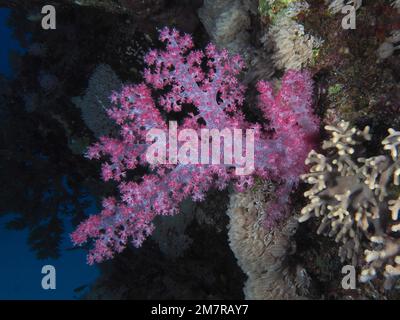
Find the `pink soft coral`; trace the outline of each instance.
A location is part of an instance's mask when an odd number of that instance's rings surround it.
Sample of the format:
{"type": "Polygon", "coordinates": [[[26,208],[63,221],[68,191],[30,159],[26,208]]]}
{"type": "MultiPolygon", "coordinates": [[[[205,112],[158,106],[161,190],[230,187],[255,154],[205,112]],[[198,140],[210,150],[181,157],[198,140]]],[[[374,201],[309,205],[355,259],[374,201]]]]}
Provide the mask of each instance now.
{"type": "Polygon", "coordinates": [[[218,51],[214,45],[209,44],[204,52],[193,50],[192,38],[188,35],[181,35],[175,30],[164,28],[160,33],[160,40],[166,44],[165,50],[151,50],[144,59],[147,66],[144,72],[145,83],[124,87],[122,92],[113,94],[111,98],[113,105],[108,111],[109,115],[121,128],[119,139],[104,137],[87,151],[90,159],[107,158],[102,167],[103,179],[119,181],[119,199],[110,198],[104,199],[102,212],[81,223],[72,235],[74,245],[81,245],[90,239],[94,239],[94,247],[88,254],[88,264],[112,258],[115,252],[121,252],[127,245],[129,240],[136,248],[152,233],[153,227],[152,221],[156,215],[172,215],[178,213],[179,205],[184,198],[190,197],[197,201],[203,200],[206,192],[212,187],[225,188],[230,181],[235,180],[239,191],[251,185],[253,176],[278,180],[281,186],[277,193],[277,199],[271,206],[270,218],[267,226],[273,225],[284,213],[289,201],[289,194],[299,180],[299,174],[303,172],[305,159],[312,146],[311,138],[318,131],[318,122],[312,114],[311,104],[312,82],[309,74],[291,71],[284,76],[279,94],[275,98],[271,86],[264,81],[257,84],[260,95],[260,108],[269,125],[252,124],[246,121],[241,110],[244,100],[244,87],[237,78],[244,66],[240,56],[229,57],[227,50],[218,51]],[[171,164],[149,165],[145,156],[148,145],[146,134],[152,128],[167,130],[167,117],[178,112],[185,112],[188,105],[196,110],[187,113],[177,129],[191,128],[198,131],[202,128],[215,129],[231,128],[252,129],[255,134],[255,170],[251,176],[236,176],[234,169],[235,165],[211,164],[171,164]],[[134,180],[127,177],[127,172],[139,168],[147,168],[146,174],[134,180]]]}

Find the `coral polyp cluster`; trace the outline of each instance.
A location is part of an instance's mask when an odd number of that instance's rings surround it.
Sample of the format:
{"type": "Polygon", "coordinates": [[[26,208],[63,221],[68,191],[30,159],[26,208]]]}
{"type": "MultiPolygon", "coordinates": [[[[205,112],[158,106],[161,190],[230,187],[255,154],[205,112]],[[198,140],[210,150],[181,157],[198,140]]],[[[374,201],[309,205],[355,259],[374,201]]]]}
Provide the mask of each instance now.
{"type": "Polygon", "coordinates": [[[400,159],[399,154],[400,132],[389,128],[389,135],[382,141],[383,149],[390,151],[390,155],[380,155],[367,158],[363,157],[365,150],[362,144],[372,138],[368,126],[361,130],[351,127],[348,122],[341,121],[337,126],[325,126],[330,135],[330,140],[324,141],[322,148],[326,154],[320,154],[312,150],[305,163],[311,166],[309,173],[302,175],[302,179],[313,187],[304,194],[310,202],[302,209],[299,221],[303,222],[313,217],[317,217],[321,221],[317,232],[334,237],[336,242],[340,243],[339,254],[343,261],[348,260],[352,261],[353,265],[357,265],[360,254],[364,249],[365,257],[365,266],[360,278],[364,282],[376,277],[381,271],[386,279],[386,286],[393,282],[393,278],[399,275],[400,225],[399,215],[400,199],[395,187],[400,185],[400,159]]]}
{"type": "Polygon", "coordinates": [[[273,192],[267,182],[262,185],[258,185],[244,193],[232,195],[227,213],[230,219],[228,236],[231,249],[234,253],[239,265],[248,277],[244,287],[245,299],[300,299],[306,297],[310,285],[308,275],[301,266],[297,265],[295,274],[291,269],[287,259],[296,252],[293,237],[298,226],[296,219],[292,216],[282,223],[279,228],[267,230],[263,225],[263,216],[267,213],[268,199],[273,192]]]}
{"type": "Polygon", "coordinates": [[[323,40],[306,32],[304,26],[297,21],[297,16],[308,10],[309,4],[304,1],[291,1],[275,15],[272,24],[269,30],[269,35],[275,47],[273,58],[275,65],[278,69],[294,69],[299,70],[312,62],[315,55],[318,50],[323,44],[323,40]]]}

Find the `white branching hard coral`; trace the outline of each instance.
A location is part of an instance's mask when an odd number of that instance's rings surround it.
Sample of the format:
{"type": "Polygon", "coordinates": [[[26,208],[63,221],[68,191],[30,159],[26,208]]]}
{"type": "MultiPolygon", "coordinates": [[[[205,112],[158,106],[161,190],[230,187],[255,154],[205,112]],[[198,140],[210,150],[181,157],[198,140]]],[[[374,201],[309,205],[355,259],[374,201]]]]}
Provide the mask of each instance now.
{"type": "Polygon", "coordinates": [[[287,8],[283,9],[276,17],[269,31],[269,35],[273,42],[275,47],[275,51],[273,57],[274,62],[277,68],[282,69],[292,69],[299,70],[311,62],[315,56],[315,52],[320,48],[323,42],[322,40],[305,32],[304,26],[297,22],[295,18],[299,13],[308,9],[309,5],[305,2],[296,1],[289,3],[287,8]]]}
{"type": "Polygon", "coordinates": [[[351,127],[348,122],[341,121],[337,126],[326,126],[325,128],[330,134],[331,138],[323,143],[322,149],[327,151],[325,155],[311,151],[305,163],[310,165],[310,173],[304,174],[301,178],[313,187],[304,194],[309,200],[309,204],[303,207],[299,221],[303,222],[314,216],[321,220],[320,226],[317,232],[332,236],[341,245],[339,253],[342,260],[352,260],[353,265],[357,265],[359,255],[365,248],[365,268],[362,272],[360,279],[365,282],[372,279],[382,271],[386,281],[386,286],[393,282],[393,278],[400,274],[400,244],[399,239],[400,224],[399,217],[400,199],[399,195],[393,197],[394,188],[400,184],[400,159],[399,155],[400,133],[389,128],[389,136],[382,141],[385,150],[390,150],[390,155],[383,155],[367,158],[362,158],[363,142],[372,139],[367,126],[362,131],[351,127]]]}
{"type": "Polygon", "coordinates": [[[398,240],[396,241],[389,237],[374,237],[371,239],[374,248],[370,250],[369,249],[365,250],[365,260],[367,264],[362,271],[359,279],[364,282],[370,281],[376,277],[378,272],[382,271],[385,279],[384,288],[387,289],[391,289],[399,278],[400,274],[400,244],[398,240]]]}
{"type": "MultiPolygon", "coordinates": [[[[397,196],[387,202],[388,210],[386,218],[381,224],[377,226],[374,236],[370,238],[371,242],[370,249],[365,250],[365,256],[366,266],[362,272],[360,279],[363,281],[368,281],[376,277],[377,273],[382,271],[385,278],[385,289],[391,289],[400,275],[400,196],[398,193],[397,196]]],[[[392,179],[395,186],[400,186],[400,157],[399,153],[400,139],[400,132],[389,128],[389,136],[382,141],[385,150],[389,150],[391,154],[391,160],[387,166],[387,169],[380,175],[379,180],[375,179],[377,185],[384,185],[390,183],[392,179]]],[[[382,187],[379,193],[381,200],[388,196],[388,191],[382,187]]]]}
{"type": "Polygon", "coordinates": [[[288,264],[287,257],[295,252],[295,244],[292,238],[296,231],[298,223],[296,219],[292,217],[285,221],[281,227],[274,230],[266,230],[262,224],[266,206],[265,198],[269,191],[264,189],[267,185],[246,192],[231,195],[230,204],[227,213],[230,218],[229,230],[228,235],[231,248],[237,259],[239,265],[248,277],[244,290],[246,299],[268,300],[273,299],[300,299],[307,294],[310,282],[306,272],[301,266],[297,267],[296,274],[291,274],[288,264]]]}

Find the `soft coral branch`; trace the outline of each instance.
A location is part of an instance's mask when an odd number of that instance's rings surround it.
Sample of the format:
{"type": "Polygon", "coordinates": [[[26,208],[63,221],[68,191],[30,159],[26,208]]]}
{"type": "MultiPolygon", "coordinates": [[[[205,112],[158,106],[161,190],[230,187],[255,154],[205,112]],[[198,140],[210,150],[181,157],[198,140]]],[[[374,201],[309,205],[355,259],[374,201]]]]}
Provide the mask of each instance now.
{"type": "Polygon", "coordinates": [[[71,237],[75,245],[81,245],[90,239],[94,239],[94,248],[89,252],[88,259],[89,264],[111,258],[126,247],[129,241],[138,248],[154,228],[152,221],[156,215],[172,215],[178,213],[179,203],[188,196],[196,201],[203,200],[206,192],[213,187],[223,190],[233,179],[241,190],[252,183],[252,176],[237,177],[232,168],[236,165],[212,164],[172,164],[148,165],[145,156],[148,145],[146,134],[152,128],[167,130],[166,114],[181,111],[184,105],[190,104],[197,110],[189,114],[177,129],[190,128],[198,132],[201,128],[216,129],[231,128],[255,130],[255,170],[253,175],[278,180],[282,184],[277,200],[271,207],[271,221],[277,221],[288,204],[290,191],[297,184],[304,167],[304,160],[312,146],[310,137],[317,132],[318,122],[312,114],[311,104],[312,82],[308,73],[290,72],[283,79],[281,89],[275,98],[270,84],[259,82],[260,107],[266,120],[270,121],[269,131],[260,125],[247,122],[241,110],[244,100],[244,87],[237,78],[244,66],[240,56],[231,57],[226,50],[218,51],[214,45],[208,45],[205,51],[194,51],[191,37],[165,27],[160,33],[160,38],[166,45],[165,50],[151,50],[145,58],[144,82],[138,85],[127,86],[119,93],[114,93],[111,98],[113,105],[108,111],[109,115],[122,128],[118,139],[105,137],[88,149],[88,158],[107,159],[102,166],[103,180],[116,180],[119,184],[119,199],[111,198],[103,200],[103,209],[99,215],[92,216],[80,224],[71,237]],[[127,171],[139,168],[147,168],[146,174],[138,180],[129,181],[127,171]]]}

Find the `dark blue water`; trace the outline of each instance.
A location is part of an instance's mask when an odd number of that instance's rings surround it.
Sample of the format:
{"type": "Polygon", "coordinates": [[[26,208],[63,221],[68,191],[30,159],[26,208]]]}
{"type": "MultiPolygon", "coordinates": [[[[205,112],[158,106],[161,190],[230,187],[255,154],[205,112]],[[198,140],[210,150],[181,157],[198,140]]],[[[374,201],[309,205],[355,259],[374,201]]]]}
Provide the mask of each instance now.
{"type": "Polygon", "coordinates": [[[6,21],[10,13],[10,9],[4,9],[0,8],[0,37],[1,41],[0,50],[0,72],[8,78],[12,77],[12,69],[9,62],[9,54],[11,50],[21,53],[23,52],[23,49],[19,46],[18,41],[12,38],[12,33],[10,29],[6,25],[6,21]]]}
{"type": "MultiPolygon", "coordinates": [[[[60,259],[37,260],[34,253],[30,251],[26,243],[28,235],[28,231],[11,231],[4,228],[5,222],[10,220],[11,216],[7,216],[0,219],[0,299],[76,299],[78,294],[74,293],[74,289],[92,283],[98,275],[98,269],[95,267],[89,267],[86,263],[85,252],[82,250],[65,250],[72,246],[67,233],[65,236],[62,246],[63,250],[60,259]],[[41,286],[41,281],[43,276],[41,273],[42,267],[47,264],[53,265],[56,269],[56,290],[44,290],[41,286]]],[[[0,9],[0,73],[9,78],[13,78],[13,73],[9,61],[9,53],[12,49],[23,54],[23,49],[19,47],[18,42],[12,38],[11,30],[6,25],[6,21],[10,11],[7,9],[0,9]]],[[[96,213],[97,209],[93,205],[87,214],[96,213]]],[[[70,227],[68,231],[73,229],[70,227]]]]}
{"type": "Polygon", "coordinates": [[[37,260],[34,253],[30,251],[26,243],[29,232],[21,231],[11,231],[4,229],[4,224],[8,217],[0,219],[1,228],[0,233],[0,299],[73,299],[85,292],[74,293],[74,289],[92,283],[98,275],[98,271],[96,267],[91,267],[85,264],[85,253],[81,250],[65,251],[72,245],[67,237],[63,243],[63,250],[60,259],[37,260]],[[53,265],[56,269],[56,290],[44,290],[41,286],[42,276],[41,271],[43,266],[48,264],[53,265]]]}

